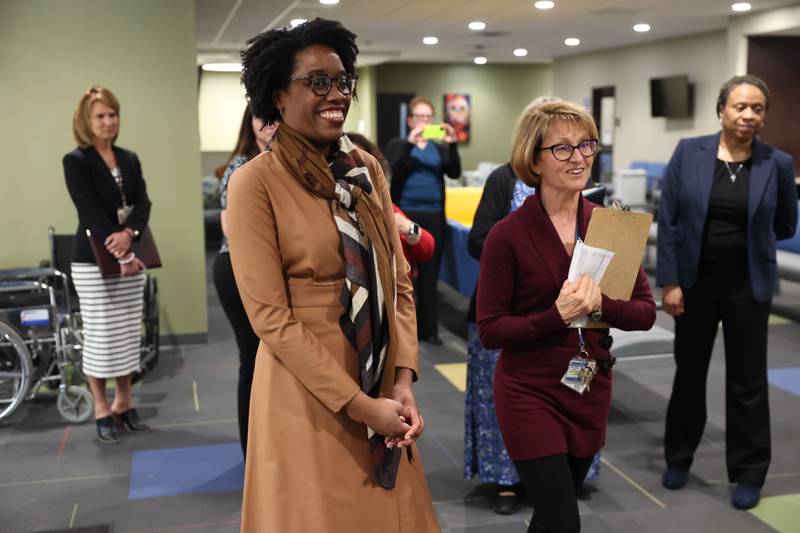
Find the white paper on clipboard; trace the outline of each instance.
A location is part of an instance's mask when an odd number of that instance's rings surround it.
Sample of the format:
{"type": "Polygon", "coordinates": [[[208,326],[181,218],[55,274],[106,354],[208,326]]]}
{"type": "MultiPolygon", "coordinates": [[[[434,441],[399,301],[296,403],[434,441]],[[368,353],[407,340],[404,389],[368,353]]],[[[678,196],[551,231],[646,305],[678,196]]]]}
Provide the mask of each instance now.
{"type": "MultiPolygon", "coordinates": [[[[600,285],[607,268],[614,256],[614,252],[585,244],[582,240],[577,240],[572,257],[568,274],[568,281],[574,282],[584,275],[588,275],[593,280],[595,284],[600,285]]],[[[586,327],[589,318],[585,316],[572,322],[569,327],[573,328],[586,327]]]]}

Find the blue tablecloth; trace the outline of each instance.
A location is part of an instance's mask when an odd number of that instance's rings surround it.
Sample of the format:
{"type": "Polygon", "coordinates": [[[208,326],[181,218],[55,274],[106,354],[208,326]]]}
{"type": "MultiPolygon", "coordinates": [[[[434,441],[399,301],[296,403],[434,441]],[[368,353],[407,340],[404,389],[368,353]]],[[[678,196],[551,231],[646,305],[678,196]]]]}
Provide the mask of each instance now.
{"type": "Polygon", "coordinates": [[[468,254],[467,244],[470,228],[456,221],[448,220],[448,226],[449,234],[443,254],[439,277],[443,281],[447,283],[467,297],[471,297],[477,282],[480,263],[468,254]]]}

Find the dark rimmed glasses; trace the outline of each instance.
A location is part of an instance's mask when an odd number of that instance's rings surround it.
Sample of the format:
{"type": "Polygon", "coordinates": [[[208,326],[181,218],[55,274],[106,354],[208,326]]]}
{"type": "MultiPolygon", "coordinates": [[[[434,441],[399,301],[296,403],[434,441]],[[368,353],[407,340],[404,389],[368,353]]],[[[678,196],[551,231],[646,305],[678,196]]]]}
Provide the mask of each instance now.
{"type": "Polygon", "coordinates": [[[358,76],[349,74],[340,74],[336,76],[332,76],[320,73],[315,73],[302,76],[290,77],[289,82],[300,80],[307,81],[313,93],[318,96],[325,96],[329,93],[335,81],[336,86],[340,93],[346,96],[352,94],[355,90],[357,82],[358,76]]]}
{"type": "Polygon", "coordinates": [[[588,139],[575,146],[565,143],[555,144],[550,146],[538,148],[534,151],[538,152],[546,150],[550,150],[557,161],[568,161],[572,156],[576,148],[580,154],[585,157],[589,157],[594,155],[597,153],[599,146],[599,141],[596,139],[588,139]]]}

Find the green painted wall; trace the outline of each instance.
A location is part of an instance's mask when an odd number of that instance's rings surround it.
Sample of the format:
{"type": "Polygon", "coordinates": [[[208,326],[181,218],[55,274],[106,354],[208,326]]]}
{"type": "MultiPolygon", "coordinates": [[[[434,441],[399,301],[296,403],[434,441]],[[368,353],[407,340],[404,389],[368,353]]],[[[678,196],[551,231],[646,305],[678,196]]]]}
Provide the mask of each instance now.
{"type": "Polygon", "coordinates": [[[344,128],[345,132],[352,131],[359,132],[359,122],[363,120],[364,131],[360,133],[371,139],[377,139],[376,118],[376,79],[374,66],[369,66],[356,69],[359,77],[357,89],[358,99],[352,102],[347,117],[344,128]]]}
{"type": "Polygon", "coordinates": [[[114,90],[121,103],[121,132],[117,144],[138,152],[153,205],[151,224],[165,266],[158,271],[163,334],[204,334],[207,330],[207,313],[197,105],[193,0],[69,0],[1,0],[0,13],[0,195],[0,268],[33,266],[48,256],[47,227],[53,225],[59,234],[75,232],[77,215],[65,188],[61,158],[75,146],[71,134],[72,115],[81,93],[95,82],[114,90]]]}
{"type": "Polygon", "coordinates": [[[552,93],[552,75],[550,65],[490,65],[393,63],[376,66],[377,93],[413,93],[430,98],[436,107],[437,121],[442,119],[443,95],[448,92],[470,93],[472,105],[471,126],[471,140],[459,146],[463,170],[475,169],[480,161],[507,162],[510,156],[511,136],[518,117],[525,106],[535,97],[552,93]]]}

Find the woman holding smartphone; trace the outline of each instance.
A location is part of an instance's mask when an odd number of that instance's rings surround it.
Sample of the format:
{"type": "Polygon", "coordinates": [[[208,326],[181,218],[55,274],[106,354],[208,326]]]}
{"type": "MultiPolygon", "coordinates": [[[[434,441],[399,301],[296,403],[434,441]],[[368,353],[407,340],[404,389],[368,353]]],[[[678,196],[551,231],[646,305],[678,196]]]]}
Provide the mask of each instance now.
{"type": "Polygon", "coordinates": [[[436,128],[425,128],[433,124],[434,108],[431,101],[423,97],[415,97],[408,105],[409,114],[407,121],[409,133],[406,139],[398,138],[391,141],[386,148],[386,157],[389,162],[392,175],[391,192],[392,200],[407,216],[433,235],[436,245],[433,258],[420,266],[419,276],[415,282],[416,308],[419,339],[436,344],[442,343],[438,336],[437,291],[437,280],[446,233],[444,174],[454,179],[461,176],[461,163],[454,129],[448,124],[441,124],[446,133],[441,143],[431,141],[430,134],[436,128]]]}

